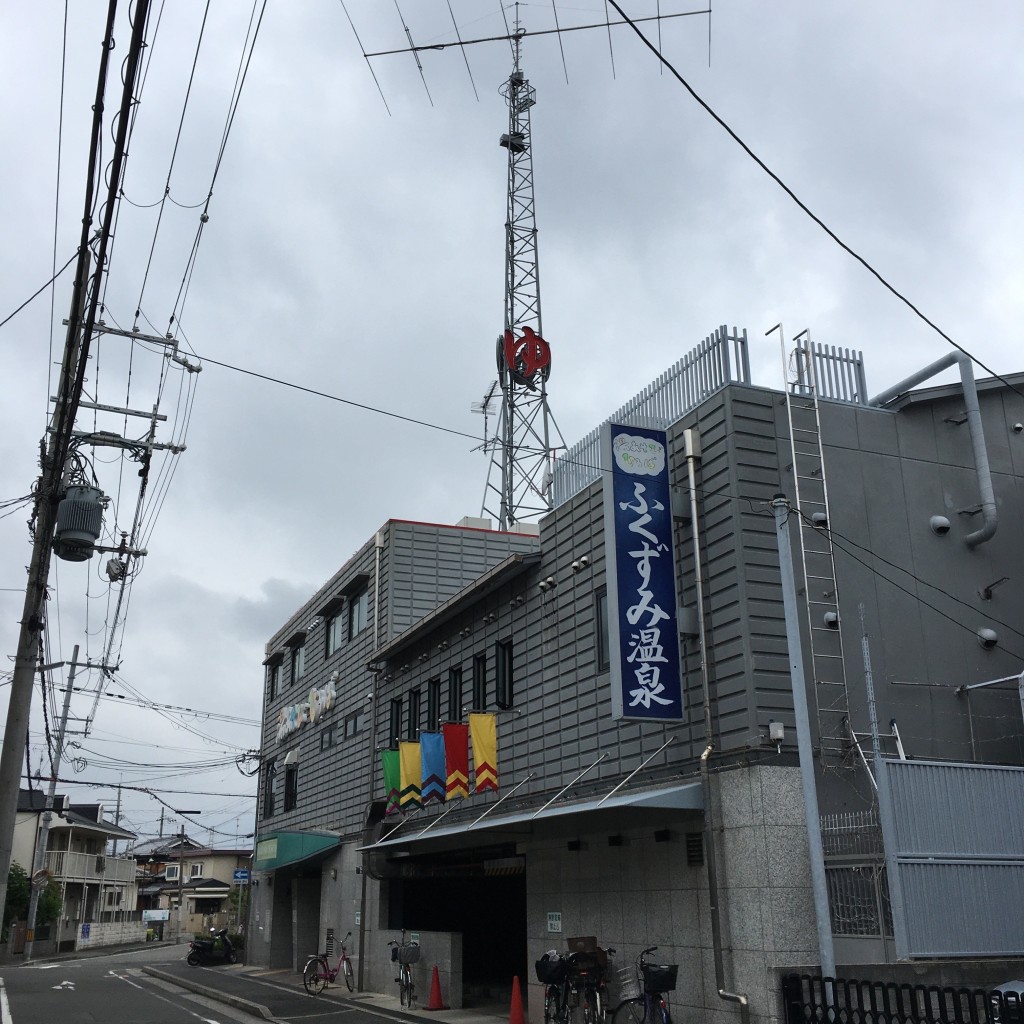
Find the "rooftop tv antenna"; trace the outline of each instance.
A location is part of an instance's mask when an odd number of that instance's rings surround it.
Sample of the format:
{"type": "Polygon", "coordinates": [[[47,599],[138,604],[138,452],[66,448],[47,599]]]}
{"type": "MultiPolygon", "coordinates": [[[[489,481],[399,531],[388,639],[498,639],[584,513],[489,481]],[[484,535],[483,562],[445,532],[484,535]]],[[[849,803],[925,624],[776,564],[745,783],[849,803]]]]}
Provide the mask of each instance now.
{"type": "Polygon", "coordinates": [[[517,4],[516,29],[512,38],[513,72],[500,89],[508,104],[508,132],[500,137],[500,145],[507,150],[507,196],[504,333],[498,338],[496,355],[501,402],[495,436],[489,444],[491,454],[481,514],[497,520],[500,529],[508,529],[519,521],[545,514],[552,507],[551,486],[554,435],[563,449],[565,444],[548,408],[547,385],[551,367],[550,347],[543,337],[534,196],[530,112],[536,101],[536,92],[521,69],[521,40],[525,30],[520,27],[517,4]]]}

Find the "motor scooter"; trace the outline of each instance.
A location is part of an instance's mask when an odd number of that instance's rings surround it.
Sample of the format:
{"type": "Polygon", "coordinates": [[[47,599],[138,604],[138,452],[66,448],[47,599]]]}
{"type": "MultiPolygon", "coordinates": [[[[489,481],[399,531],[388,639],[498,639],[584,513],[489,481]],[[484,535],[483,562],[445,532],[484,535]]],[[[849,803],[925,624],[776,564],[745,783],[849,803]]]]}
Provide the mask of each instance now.
{"type": "Polygon", "coordinates": [[[212,939],[195,939],[191,941],[186,959],[190,966],[225,963],[231,964],[236,962],[236,955],[235,950],[228,936],[227,927],[219,930],[210,928],[212,939]]]}

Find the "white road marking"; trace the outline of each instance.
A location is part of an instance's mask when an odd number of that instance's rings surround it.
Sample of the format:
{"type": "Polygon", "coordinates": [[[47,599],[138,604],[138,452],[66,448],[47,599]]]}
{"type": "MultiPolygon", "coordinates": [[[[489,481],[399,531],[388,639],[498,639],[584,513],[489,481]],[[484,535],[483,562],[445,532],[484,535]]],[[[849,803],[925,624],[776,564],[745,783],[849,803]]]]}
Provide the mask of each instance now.
{"type": "MultiPolygon", "coordinates": [[[[139,984],[123,976],[119,976],[119,979],[130,985],[170,1004],[177,1009],[182,1010],[205,1024],[222,1024],[222,1022],[214,1019],[203,1017],[179,1003],[165,997],[156,992],[151,988],[139,984]]],[[[6,1021],[1,1024],[7,1024],[6,1021]]]]}
{"type": "Polygon", "coordinates": [[[2,978],[0,978],[0,1021],[3,1024],[13,1024],[13,1019],[11,1015],[5,986],[2,978]]]}
{"type": "Polygon", "coordinates": [[[28,969],[45,970],[57,968],[63,965],[59,963],[30,963],[22,965],[24,969],[28,969]]]}
{"type": "Polygon", "coordinates": [[[58,985],[52,986],[53,989],[69,989],[73,991],[75,988],[75,983],[69,980],[66,980],[58,985]]]}

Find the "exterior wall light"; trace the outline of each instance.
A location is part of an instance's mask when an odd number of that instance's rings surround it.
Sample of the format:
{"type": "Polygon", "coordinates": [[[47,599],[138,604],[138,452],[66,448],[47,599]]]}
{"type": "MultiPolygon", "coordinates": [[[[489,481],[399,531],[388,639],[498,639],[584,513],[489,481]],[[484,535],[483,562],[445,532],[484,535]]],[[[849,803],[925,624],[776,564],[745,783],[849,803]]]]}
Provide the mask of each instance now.
{"type": "Polygon", "coordinates": [[[983,627],[977,631],[977,638],[980,645],[985,649],[991,649],[997,646],[999,639],[998,635],[995,630],[987,627],[983,627]]]}

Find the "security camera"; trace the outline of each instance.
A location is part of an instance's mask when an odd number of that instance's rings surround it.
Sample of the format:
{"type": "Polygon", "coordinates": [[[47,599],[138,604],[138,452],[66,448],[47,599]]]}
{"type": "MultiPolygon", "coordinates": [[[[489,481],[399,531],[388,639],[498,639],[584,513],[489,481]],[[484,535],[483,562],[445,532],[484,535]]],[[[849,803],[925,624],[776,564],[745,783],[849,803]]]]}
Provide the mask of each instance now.
{"type": "Polygon", "coordinates": [[[1012,426],[1013,432],[1018,434],[1024,432],[1024,423],[1019,422],[1015,422],[1012,426]]]}
{"type": "Polygon", "coordinates": [[[949,532],[951,528],[949,519],[941,515],[935,515],[930,518],[929,523],[931,529],[936,535],[943,536],[949,532]]]}
{"type": "Polygon", "coordinates": [[[549,583],[545,580],[541,580],[538,584],[538,588],[543,592],[547,591],[549,588],[549,583]]]}
{"type": "Polygon", "coordinates": [[[582,555],[579,560],[579,564],[581,568],[585,568],[591,563],[588,555],[582,555]]]}
{"type": "Polygon", "coordinates": [[[579,560],[574,560],[571,564],[571,570],[575,573],[579,572],[581,568],[581,564],[579,560]]]}
{"type": "Polygon", "coordinates": [[[365,699],[368,703],[374,699],[374,695],[373,692],[368,692],[365,697],[365,699]]]}

